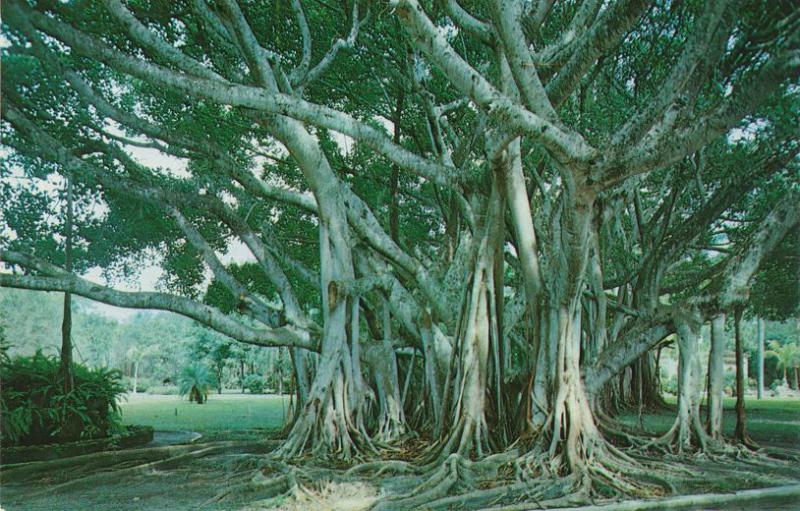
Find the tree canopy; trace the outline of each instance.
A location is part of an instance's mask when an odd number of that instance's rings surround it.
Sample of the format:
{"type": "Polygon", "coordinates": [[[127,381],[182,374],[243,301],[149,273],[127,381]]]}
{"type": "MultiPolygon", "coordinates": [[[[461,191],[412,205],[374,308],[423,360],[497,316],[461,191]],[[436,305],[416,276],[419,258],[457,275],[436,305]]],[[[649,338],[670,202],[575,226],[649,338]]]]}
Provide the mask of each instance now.
{"type": "MultiPolygon", "coordinates": [[[[567,487],[627,493],[647,492],[651,484],[637,479],[640,468],[605,439],[599,412],[625,398],[614,383],[628,367],[648,386],[656,376],[651,350],[677,334],[683,370],[677,425],[662,442],[680,450],[711,445],[699,422],[693,357],[700,323],[750,305],[770,318],[786,318],[798,312],[799,137],[800,13],[792,0],[495,2],[392,0],[387,2],[88,0],[57,2],[10,0],[4,4],[3,95],[2,233],[0,286],[68,292],[122,307],[160,309],[182,314],[245,344],[291,347],[300,404],[288,439],[278,453],[288,457],[309,453],[352,459],[418,431],[430,439],[430,460],[483,459],[526,440],[516,466],[521,481],[543,473],[569,476],[567,487]],[[160,292],[124,292],[79,276],[92,266],[116,276],[134,275],[145,260],[156,260],[164,270],[160,292]],[[75,206],[73,272],[63,270],[62,180],[66,175],[74,181],[75,206]],[[226,262],[222,255],[234,245],[248,249],[247,261],[226,262]]],[[[395,510],[443,496],[452,486],[435,486],[389,505],[395,510]]]]}

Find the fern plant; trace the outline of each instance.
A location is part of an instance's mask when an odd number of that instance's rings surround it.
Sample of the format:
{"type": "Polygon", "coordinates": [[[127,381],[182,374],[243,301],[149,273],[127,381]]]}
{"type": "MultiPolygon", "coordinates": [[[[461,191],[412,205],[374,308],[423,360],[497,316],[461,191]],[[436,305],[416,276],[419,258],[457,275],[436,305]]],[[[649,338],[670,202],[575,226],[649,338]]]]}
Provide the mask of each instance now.
{"type": "Polygon", "coordinates": [[[6,445],[31,445],[70,441],[108,436],[119,431],[121,421],[117,399],[124,391],[121,381],[121,374],[118,370],[98,369],[92,370],[80,364],[73,364],[74,388],[65,393],[59,358],[46,356],[39,352],[30,357],[17,357],[0,361],[0,379],[3,383],[0,392],[0,441],[6,445]]]}

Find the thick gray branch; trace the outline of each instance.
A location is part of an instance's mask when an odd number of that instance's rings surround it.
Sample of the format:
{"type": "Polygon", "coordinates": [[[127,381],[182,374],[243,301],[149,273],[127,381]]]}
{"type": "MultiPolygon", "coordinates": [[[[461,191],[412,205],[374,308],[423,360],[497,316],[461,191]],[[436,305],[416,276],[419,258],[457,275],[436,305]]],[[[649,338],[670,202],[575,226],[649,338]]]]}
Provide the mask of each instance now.
{"type": "Polygon", "coordinates": [[[88,281],[55,268],[24,254],[0,250],[0,261],[38,270],[46,270],[49,275],[43,276],[21,275],[5,273],[0,273],[0,287],[10,287],[35,290],[68,292],[93,300],[124,308],[153,309],[174,312],[195,320],[217,331],[242,342],[263,346],[280,346],[299,347],[315,351],[317,347],[307,333],[292,327],[268,328],[255,328],[247,326],[243,322],[225,314],[214,308],[186,298],[170,294],[154,292],[126,292],[117,290],[88,281]]]}

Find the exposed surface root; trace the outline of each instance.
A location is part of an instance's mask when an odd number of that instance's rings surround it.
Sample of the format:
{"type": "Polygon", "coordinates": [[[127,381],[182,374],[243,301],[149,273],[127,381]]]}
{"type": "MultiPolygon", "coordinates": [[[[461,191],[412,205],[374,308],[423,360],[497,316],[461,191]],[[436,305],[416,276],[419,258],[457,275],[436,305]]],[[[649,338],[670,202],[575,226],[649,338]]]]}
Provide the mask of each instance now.
{"type": "Polygon", "coordinates": [[[345,474],[351,476],[364,473],[369,473],[375,478],[387,473],[417,473],[421,469],[411,463],[405,461],[395,460],[383,460],[363,463],[350,468],[345,474]]]}
{"type": "Polygon", "coordinates": [[[562,498],[574,494],[581,496],[587,501],[596,497],[625,496],[646,496],[661,495],[674,490],[672,476],[667,469],[657,469],[653,466],[648,466],[621,453],[611,446],[607,448],[599,448],[583,462],[579,463],[574,471],[559,477],[557,473],[558,468],[553,461],[540,456],[531,456],[520,463],[526,468],[517,467],[517,478],[522,481],[535,482],[541,477],[571,482],[570,486],[563,488],[562,498]],[[534,476],[530,474],[530,466],[545,467],[546,471],[534,476]]]}
{"type": "Polygon", "coordinates": [[[264,452],[268,451],[268,445],[263,442],[224,442],[222,443],[188,446],[194,449],[178,450],[171,450],[167,453],[179,453],[174,455],[158,458],[154,460],[133,464],[124,468],[107,471],[97,471],[74,478],[66,482],[49,486],[43,490],[32,494],[52,494],[82,488],[98,486],[137,475],[155,473],[174,468],[191,460],[228,452],[264,452]]]}
{"type": "Polygon", "coordinates": [[[377,499],[377,492],[373,486],[360,482],[327,482],[318,489],[304,489],[295,493],[289,498],[272,506],[264,507],[267,502],[259,502],[254,506],[245,507],[242,511],[304,511],[308,510],[323,511],[367,511],[377,499]]]}
{"type": "Polygon", "coordinates": [[[121,451],[107,451],[49,461],[41,461],[2,466],[2,479],[4,483],[27,482],[43,477],[50,477],[54,474],[68,474],[74,476],[84,474],[87,469],[95,472],[101,470],[123,468],[168,458],[177,455],[199,449],[197,444],[154,448],[146,448],[121,451]]]}
{"type": "MultiPolygon", "coordinates": [[[[717,507],[723,504],[734,503],[738,505],[755,500],[770,499],[787,499],[800,497],[800,484],[769,488],[739,491],[734,493],[689,495],[652,500],[642,500],[608,503],[597,505],[565,508],[560,506],[559,511],[634,511],[657,510],[675,508],[689,508],[694,509],[700,506],[712,506],[717,507]]],[[[479,511],[530,511],[535,508],[528,504],[517,504],[496,507],[486,508],[479,511]]],[[[553,502],[543,503],[539,508],[553,508],[553,502]]]]}
{"type": "Polygon", "coordinates": [[[553,455],[542,436],[521,456],[515,449],[473,461],[455,452],[444,459],[425,464],[418,445],[400,452],[406,459],[373,460],[348,468],[321,465],[318,458],[307,458],[300,465],[282,462],[269,455],[269,444],[256,442],[202,444],[173,449],[144,449],[113,461],[109,455],[93,456],[102,468],[93,468],[94,473],[78,472],[76,463],[54,463],[48,465],[68,465],[72,481],[38,480],[34,488],[11,484],[19,502],[53,502],[59,499],[81,498],[102,487],[108,494],[147,495],[145,488],[187,483],[203,490],[193,503],[191,509],[233,509],[254,511],[345,510],[476,510],[513,511],[604,503],[617,505],[623,499],[664,497],[670,495],[796,484],[800,479],[800,470],[790,458],[798,453],[784,450],[784,461],[740,447],[715,456],[704,452],[665,455],[656,462],[646,459],[641,449],[620,450],[600,436],[582,434],[577,446],[584,457],[569,462],[563,447],[553,455]]]}
{"type": "Polygon", "coordinates": [[[419,477],[409,476],[387,481],[383,488],[392,490],[390,495],[377,503],[373,511],[399,511],[418,508],[424,504],[428,507],[438,500],[447,498],[452,493],[461,493],[472,490],[481,485],[493,484],[498,478],[498,470],[509,462],[519,454],[515,451],[508,452],[489,456],[479,461],[472,461],[458,454],[450,454],[443,463],[429,464],[419,477]]]}

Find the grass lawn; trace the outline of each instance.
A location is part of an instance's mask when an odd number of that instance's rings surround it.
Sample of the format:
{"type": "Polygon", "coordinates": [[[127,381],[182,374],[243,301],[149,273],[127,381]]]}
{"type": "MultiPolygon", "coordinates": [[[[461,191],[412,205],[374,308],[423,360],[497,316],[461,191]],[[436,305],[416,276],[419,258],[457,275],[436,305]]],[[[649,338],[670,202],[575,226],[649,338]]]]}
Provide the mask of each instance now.
{"type": "MultiPolygon", "coordinates": [[[[792,398],[771,398],[762,400],[746,399],[745,403],[748,431],[752,438],[757,441],[776,446],[795,447],[800,446],[800,399],[792,398]]],[[[663,433],[667,431],[675,419],[675,411],[676,398],[667,396],[666,400],[670,407],[656,413],[646,412],[643,418],[644,429],[656,433],[663,433]]],[[[733,434],[736,422],[735,409],[735,398],[724,398],[723,433],[729,436],[733,434]]],[[[638,416],[634,410],[621,414],[620,419],[627,424],[639,424],[638,416]]],[[[701,417],[705,419],[705,407],[701,407],[701,417]]]]}
{"type": "MultiPolygon", "coordinates": [[[[281,430],[290,403],[287,396],[236,394],[221,394],[211,394],[206,404],[199,405],[174,395],[152,395],[146,394],[128,395],[128,401],[122,401],[123,423],[149,425],[160,431],[190,430],[202,433],[206,439],[245,439],[281,430]]],[[[793,447],[800,446],[800,399],[769,398],[760,401],[753,399],[746,400],[749,434],[757,441],[771,445],[793,447]]],[[[643,418],[644,429],[656,433],[662,433],[668,430],[675,418],[675,397],[667,397],[669,408],[655,412],[646,413],[643,418]]],[[[725,408],[723,430],[726,435],[732,435],[735,425],[735,398],[725,398],[724,403],[725,408]]],[[[635,411],[629,411],[620,416],[622,421],[629,424],[638,424],[638,417],[635,411]]],[[[704,408],[700,413],[705,416],[704,408]]]]}
{"type": "Polygon", "coordinates": [[[162,431],[188,430],[200,432],[206,436],[219,437],[234,432],[258,430],[273,432],[281,428],[288,409],[289,401],[287,396],[236,394],[211,394],[205,404],[200,405],[174,395],[158,395],[136,394],[121,403],[122,414],[124,424],[148,425],[162,431]]]}

